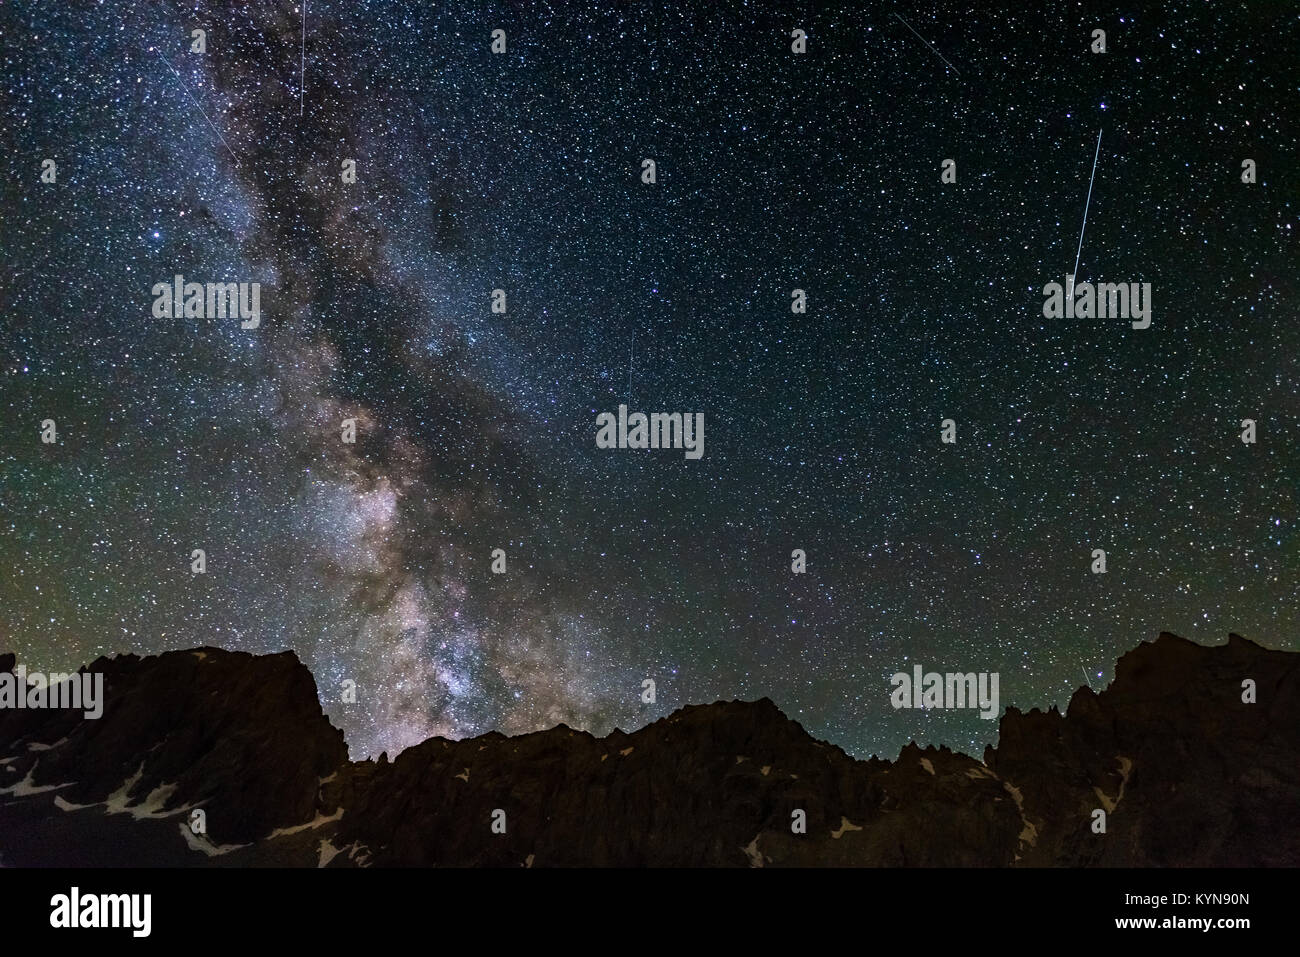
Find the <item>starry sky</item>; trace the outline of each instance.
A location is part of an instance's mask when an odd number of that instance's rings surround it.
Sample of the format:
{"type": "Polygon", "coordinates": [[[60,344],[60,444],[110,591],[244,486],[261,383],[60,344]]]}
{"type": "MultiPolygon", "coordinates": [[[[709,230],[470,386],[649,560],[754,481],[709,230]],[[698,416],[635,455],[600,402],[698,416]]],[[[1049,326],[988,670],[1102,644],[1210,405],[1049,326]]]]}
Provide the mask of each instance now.
{"type": "Polygon", "coordinates": [[[311,0],[212,3],[3,1],[0,21],[0,644],[37,669],[73,668],[100,655],[214,645],[260,653],[293,649],[310,669],[355,758],[400,750],[434,734],[518,733],[564,723],[598,733],[638,727],[690,703],[768,696],[809,730],[859,756],[892,756],[910,739],[978,753],[997,731],[973,711],[894,711],[889,676],[902,669],[999,672],[1002,707],[1063,706],[1078,685],[1105,686],[1117,655],[1164,630],[1216,644],[1232,629],[1269,646],[1299,650],[1297,177],[1299,13],[1283,4],[1034,4],[550,3],[311,0]],[[1080,281],[1152,283],[1152,327],[1138,332],[1125,319],[1044,319],[1042,289],[1074,268],[1080,281]],[[703,412],[706,453],[595,448],[595,417],[624,403],[634,412],[703,412]],[[194,282],[260,282],[262,321],[152,317],[152,286],[179,272],[194,282]],[[191,549],[207,551],[207,574],[191,574],[191,549]],[[1091,573],[1092,549],[1107,550],[1108,573],[1091,573]],[[1258,443],[1240,441],[1243,418],[1258,421],[1258,443]],[[943,418],[957,422],[957,444],[939,442],[943,418]],[[807,574],[791,573],[792,549],[807,551],[807,574]],[[342,419],[357,419],[357,443],[341,442],[342,419]],[[491,30],[506,30],[507,53],[491,53],[491,30]],[[1258,182],[1241,183],[1242,159],[1256,160],[1258,182]],[[53,418],[59,442],[40,442],[41,421],[53,418]],[[507,573],[491,573],[492,549],[506,550],[507,573]],[[642,159],[657,161],[658,182],[641,182],[642,159]],[[794,288],[807,290],[807,313],[791,313],[794,288]],[[1095,28],[1106,30],[1107,53],[1089,52],[1095,28]],[[791,52],[793,29],[807,31],[807,53],[791,52]],[[43,159],[56,160],[57,182],[40,182],[43,159]],[[957,161],[957,183],[939,181],[946,158],[957,161]],[[506,313],[490,311],[494,288],[507,291],[506,313]],[[341,703],[343,680],[357,682],[357,703],[341,703]],[[642,679],[656,680],[656,703],[642,703],[642,679]]]}

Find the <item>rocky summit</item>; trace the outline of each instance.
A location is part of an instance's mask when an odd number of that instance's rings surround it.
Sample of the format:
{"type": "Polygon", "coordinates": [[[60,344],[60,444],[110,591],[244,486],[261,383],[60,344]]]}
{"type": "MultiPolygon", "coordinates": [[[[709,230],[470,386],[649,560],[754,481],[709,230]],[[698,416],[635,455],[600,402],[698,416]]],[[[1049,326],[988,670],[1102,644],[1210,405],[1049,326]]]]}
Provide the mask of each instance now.
{"type": "MultiPolygon", "coordinates": [[[[814,739],[769,700],[688,706],[631,734],[617,731],[600,738],[564,726],[511,738],[495,733],[458,741],[432,738],[388,760],[350,762],[343,736],[322,713],[313,677],[292,653],[258,656],[212,648],[98,660],[82,670],[104,675],[103,713],[97,720],[71,709],[0,708],[0,866],[632,866],[1068,866],[1300,866],[1300,654],[1266,649],[1237,635],[1211,648],[1163,633],[1122,656],[1109,688],[1077,690],[1065,712],[1009,709],[1000,717],[999,742],[979,759],[942,748],[906,746],[895,761],[855,760],[833,745],[814,739]]],[[[0,655],[0,672],[15,673],[14,655],[0,655]]]]}

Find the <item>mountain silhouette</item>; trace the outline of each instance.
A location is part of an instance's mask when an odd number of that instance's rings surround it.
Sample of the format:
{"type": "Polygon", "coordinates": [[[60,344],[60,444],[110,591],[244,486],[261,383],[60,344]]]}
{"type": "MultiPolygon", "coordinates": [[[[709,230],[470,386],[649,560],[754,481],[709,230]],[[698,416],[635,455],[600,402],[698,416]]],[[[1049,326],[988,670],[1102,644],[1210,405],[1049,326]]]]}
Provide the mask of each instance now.
{"type": "MultiPolygon", "coordinates": [[[[948,749],[907,745],[895,761],[854,759],[833,745],[813,738],[768,699],[688,706],[633,733],[590,734],[564,727],[512,737],[494,733],[457,741],[434,737],[389,759],[350,762],[343,736],[321,711],[313,677],[292,652],[262,656],[211,648],[97,660],[85,670],[104,674],[105,708],[97,721],[72,710],[0,709],[0,864],[7,866],[911,866],[1300,866],[1300,654],[1263,648],[1239,635],[1210,648],[1164,633],[1123,655],[1106,690],[1078,689],[1064,712],[1008,709],[1000,718],[999,743],[978,759],[948,749]]],[[[14,672],[14,655],[0,655],[0,672],[14,672]]]]}

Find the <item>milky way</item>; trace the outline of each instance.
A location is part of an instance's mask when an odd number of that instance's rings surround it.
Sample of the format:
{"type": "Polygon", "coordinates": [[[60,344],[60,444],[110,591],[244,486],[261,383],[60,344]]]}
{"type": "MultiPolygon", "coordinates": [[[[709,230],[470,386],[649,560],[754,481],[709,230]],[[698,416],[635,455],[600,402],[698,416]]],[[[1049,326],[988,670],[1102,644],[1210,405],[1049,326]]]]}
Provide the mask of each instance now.
{"type": "Polygon", "coordinates": [[[1263,7],[1003,13],[954,5],[838,11],[826,4],[451,4],[330,0],[299,4],[7,3],[0,12],[3,57],[0,333],[0,646],[49,671],[110,654],[215,645],[257,652],[293,649],[315,673],[324,706],[358,758],[441,735],[643,725],[686,703],[767,695],[812,732],[859,754],[892,754],[910,738],[978,750],[997,730],[975,712],[893,711],[889,675],[912,667],[1001,673],[1003,706],[1063,705],[1078,684],[1105,685],[1117,654],[1164,629],[1212,643],[1234,630],[1274,647],[1298,648],[1297,359],[1295,52],[1300,16],[1263,7]],[[1098,133],[1103,131],[1077,280],[1152,283],[1152,327],[1115,319],[1043,318],[1043,287],[1073,269],[1098,133]],[[704,413],[707,454],[595,448],[596,416],[618,408],[704,413]],[[150,288],[180,273],[197,282],[260,282],[261,327],[229,319],[152,317],[150,288]],[[791,550],[807,551],[807,574],[791,574],[791,550]],[[1259,423],[1256,444],[1240,441],[1242,419],[1259,423]],[[792,289],[807,291],[808,312],[791,313],[792,289]],[[1242,159],[1258,163],[1258,182],[1241,182],[1242,159]],[[793,29],[807,31],[807,54],[791,52],[793,29]],[[1107,550],[1107,573],[1089,570],[1095,548],[1107,550]],[[192,549],[206,550],[207,572],[192,574],[192,549]],[[39,441],[45,419],[57,422],[58,443],[39,441]],[[957,443],[940,443],[945,418],[957,422],[957,443]],[[656,160],[657,183],[641,182],[643,159],[656,160]],[[956,159],[957,182],[940,182],[945,158],[956,159]],[[1100,26],[1108,52],[1088,49],[1100,26]]]}

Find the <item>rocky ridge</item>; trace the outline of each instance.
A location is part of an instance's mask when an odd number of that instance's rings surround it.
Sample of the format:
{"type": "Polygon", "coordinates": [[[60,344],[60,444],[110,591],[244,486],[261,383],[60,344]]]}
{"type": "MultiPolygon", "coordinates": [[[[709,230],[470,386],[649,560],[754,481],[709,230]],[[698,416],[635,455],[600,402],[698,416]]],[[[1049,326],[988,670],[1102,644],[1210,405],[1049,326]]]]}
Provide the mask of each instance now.
{"type": "MultiPolygon", "coordinates": [[[[617,731],[601,738],[563,726],[514,738],[494,733],[460,741],[432,738],[389,760],[350,762],[342,733],[322,714],[313,677],[291,652],[262,656],[205,648],[146,657],[101,658],[84,669],[104,674],[106,703],[98,721],[67,710],[0,710],[0,858],[5,865],[424,866],[1300,866],[1300,654],[1269,650],[1234,634],[1225,645],[1205,647],[1165,633],[1123,655],[1108,689],[1078,689],[1065,712],[1009,709],[1000,718],[999,743],[978,759],[943,748],[906,746],[895,761],[858,760],[811,736],[767,699],[688,706],[631,734],[617,731]],[[189,822],[201,808],[207,833],[195,835],[189,822]],[[505,834],[490,827],[496,810],[504,812],[505,834]],[[1254,682],[1255,703],[1242,701],[1246,679],[1254,682]],[[1097,811],[1105,811],[1106,833],[1094,832],[1097,811]],[[797,810],[806,818],[806,832],[792,830],[797,810]]],[[[3,655],[0,672],[14,671],[14,656],[3,655]]]]}

